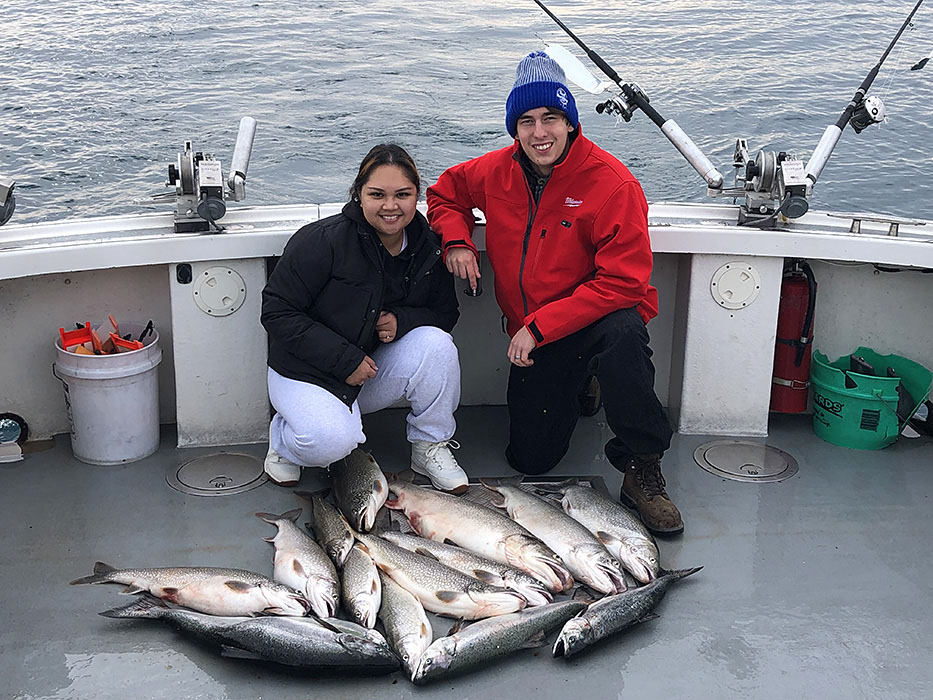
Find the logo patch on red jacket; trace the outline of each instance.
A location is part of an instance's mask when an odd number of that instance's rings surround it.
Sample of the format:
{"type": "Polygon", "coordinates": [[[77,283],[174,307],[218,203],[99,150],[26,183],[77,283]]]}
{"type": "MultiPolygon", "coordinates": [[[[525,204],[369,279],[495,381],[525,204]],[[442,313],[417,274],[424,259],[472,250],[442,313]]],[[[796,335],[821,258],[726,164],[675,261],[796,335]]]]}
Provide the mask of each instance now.
{"type": "Polygon", "coordinates": [[[575,199],[571,197],[566,197],[565,202],[565,206],[570,207],[578,207],[583,204],[583,200],[575,199]]]}

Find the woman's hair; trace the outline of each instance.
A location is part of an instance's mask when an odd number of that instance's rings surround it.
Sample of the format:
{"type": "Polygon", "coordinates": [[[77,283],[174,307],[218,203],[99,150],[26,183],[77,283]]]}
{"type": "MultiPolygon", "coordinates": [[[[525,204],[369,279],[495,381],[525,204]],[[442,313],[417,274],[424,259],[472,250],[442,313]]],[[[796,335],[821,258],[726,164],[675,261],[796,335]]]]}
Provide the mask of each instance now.
{"type": "Polygon", "coordinates": [[[361,162],[358,173],[349,191],[350,199],[359,201],[362,188],[370,178],[375,169],[384,165],[392,165],[401,168],[415,187],[416,192],[420,194],[420,177],[412,158],[403,148],[395,144],[387,143],[373,147],[361,162]]]}

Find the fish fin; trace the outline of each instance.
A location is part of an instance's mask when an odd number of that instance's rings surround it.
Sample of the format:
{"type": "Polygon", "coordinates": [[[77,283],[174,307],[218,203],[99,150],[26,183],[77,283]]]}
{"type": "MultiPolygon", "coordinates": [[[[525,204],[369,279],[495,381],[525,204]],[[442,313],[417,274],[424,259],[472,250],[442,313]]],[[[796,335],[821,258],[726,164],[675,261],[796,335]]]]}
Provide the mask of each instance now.
{"type": "Polygon", "coordinates": [[[102,562],[97,561],[94,566],[94,574],[83,577],[71,581],[69,585],[80,585],[101,583],[109,581],[108,575],[118,569],[102,562]]]}
{"type": "Polygon", "coordinates": [[[122,595],[136,595],[136,594],[148,591],[148,587],[138,585],[134,583],[126,586],[120,593],[122,595]]]}
{"type": "Polygon", "coordinates": [[[446,603],[450,603],[462,597],[463,593],[456,591],[441,590],[436,592],[435,593],[435,597],[442,602],[446,603]]]}
{"type": "Polygon", "coordinates": [[[272,524],[276,524],[276,521],[280,519],[281,516],[275,514],[263,512],[255,512],[254,515],[268,523],[272,524]]]}
{"type": "Polygon", "coordinates": [[[543,630],[539,630],[526,639],[520,648],[537,648],[543,646],[546,640],[546,635],[543,630]]]}
{"type": "Polygon", "coordinates": [[[594,534],[604,545],[609,546],[622,541],[619,538],[612,534],[604,531],[597,531],[594,534]]]}
{"type": "Polygon", "coordinates": [[[595,596],[582,586],[579,586],[574,592],[571,600],[583,602],[587,604],[591,604],[598,598],[595,596]]]}
{"type": "Polygon", "coordinates": [[[330,631],[334,632],[338,634],[342,634],[342,631],[331,623],[329,623],[326,619],[317,617],[313,617],[314,622],[318,624],[322,627],[330,631]]]}
{"type": "Polygon", "coordinates": [[[106,610],[99,613],[99,615],[112,618],[151,618],[160,617],[163,611],[168,609],[166,605],[160,600],[151,596],[147,596],[139,598],[127,605],[106,610]]]}
{"type": "Polygon", "coordinates": [[[399,504],[398,498],[393,498],[390,494],[387,498],[384,504],[388,509],[393,510],[400,510],[403,508],[399,504]]]}
{"type": "Polygon", "coordinates": [[[502,577],[490,571],[479,569],[473,569],[471,575],[480,580],[491,585],[501,586],[502,582],[502,577]]]}
{"type": "MultiPolygon", "coordinates": [[[[253,584],[250,584],[243,581],[235,580],[229,580],[224,583],[226,587],[235,592],[244,593],[250,590],[254,587],[253,584]]],[[[167,591],[168,589],[162,589],[167,591]]]]}
{"type": "Polygon", "coordinates": [[[373,492],[377,494],[381,494],[384,489],[383,482],[378,479],[374,479],[372,486],[373,492]]]}
{"type": "Polygon", "coordinates": [[[414,551],[415,553],[420,555],[434,560],[435,561],[439,561],[438,557],[433,553],[423,547],[417,547],[414,551]]]}
{"type": "Polygon", "coordinates": [[[458,546],[457,543],[452,540],[448,538],[444,538],[443,544],[445,544],[453,546],[458,546]]]}
{"type": "Polygon", "coordinates": [[[228,645],[221,645],[221,656],[229,658],[237,658],[257,660],[268,660],[260,654],[240,648],[228,645]]]}
{"type": "Polygon", "coordinates": [[[266,537],[262,538],[264,542],[270,543],[274,543],[274,542],[276,538],[275,536],[269,536],[271,537],[266,537]]]}
{"type": "Polygon", "coordinates": [[[450,636],[456,634],[463,628],[465,620],[462,616],[461,618],[457,618],[446,634],[446,636],[450,636]]]}
{"type": "Polygon", "coordinates": [[[380,590],[381,584],[379,578],[374,578],[372,582],[371,589],[371,594],[376,594],[380,590]]]}
{"type": "Polygon", "coordinates": [[[303,511],[303,508],[296,508],[283,513],[280,517],[290,520],[293,522],[297,522],[303,511]]]}
{"type": "Polygon", "coordinates": [[[673,576],[677,580],[691,575],[701,570],[703,566],[688,569],[670,570],[660,569],[658,579],[662,576],[669,575],[673,576]]]}
{"type": "Polygon", "coordinates": [[[302,576],[306,575],[304,568],[301,563],[298,559],[293,559],[291,568],[297,575],[302,576]]]}
{"type": "Polygon", "coordinates": [[[501,483],[499,479],[498,479],[484,477],[479,480],[482,486],[490,490],[496,491],[497,488],[501,483]]]}
{"type": "Polygon", "coordinates": [[[642,623],[650,621],[656,619],[660,618],[660,615],[652,612],[649,612],[637,620],[637,623],[642,623]]]}

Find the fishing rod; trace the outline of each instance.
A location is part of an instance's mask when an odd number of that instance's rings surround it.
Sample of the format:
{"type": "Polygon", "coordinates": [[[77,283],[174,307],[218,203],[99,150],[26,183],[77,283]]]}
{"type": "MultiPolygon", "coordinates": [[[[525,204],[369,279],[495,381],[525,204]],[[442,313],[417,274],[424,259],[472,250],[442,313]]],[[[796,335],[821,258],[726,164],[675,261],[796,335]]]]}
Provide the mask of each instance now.
{"type": "Polygon", "coordinates": [[[575,41],[595,65],[621,89],[623,95],[614,97],[597,106],[597,112],[611,114],[615,113],[623,118],[626,122],[630,121],[636,109],[640,109],[656,124],[675,147],[704,179],[711,190],[721,189],[723,182],[723,176],[706,156],[674,120],[664,118],[649,103],[648,97],[636,84],[624,83],[618,74],[609,64],[578,37],[540,0],[533,1],[575,41]]]}
{"type": "MultiPolygon", "coordinates": [[[[777,225],[780,216],[790,219],[800,218],[809,210],[809,199],[814,185],[847,124],[859,133],[870,125],[884,120],[884,107],[880,98],[865,96],[884,62],[924,1],[918,0],[877,64],[873,67],[836,123],[827,127],[809,162],[805,166],[803,161],[784,152],[760,151],[753,157],[749,153],[746,139],[740,138],[736,140],[733,162],[736,172],[736,187],[726,188],[722,187],[722,177],[709,160],[673,120],[665,120],[649,103],[648,97],[637,85],[623,82],[611,66],[579,38],[540,0],[533,0],[583,50],[593,63],[618,86],[622,94],[598,105],[597,112],[618,115],[628,123],[636,109],[640,109],[653,121],[707,182],[709,196],[745,198],[739,209],[738,224],[762,227],[777,225]]],[[[546,52],[558,62],[572,80],[589,92],[597,95],[610,83],[600,83],[573,54],[555,45],[549,45],[546,52]]],[[[928,61],[924,60],[914,66],[912,70],[919,70],[928,61]]]]}
{"type": "Polygon", "coordinates": [[[815,184],[839,140],[846,125],[850,124],[855,132],[859,133],[872,124],[882,122],[885,116],[884,106],[880,98],[865,96],[884,62],[924,1],[918,0],[875,66],[869,72],[836,122],[827,127],[805,168],[807,177],[811,184],[815,184]]]}

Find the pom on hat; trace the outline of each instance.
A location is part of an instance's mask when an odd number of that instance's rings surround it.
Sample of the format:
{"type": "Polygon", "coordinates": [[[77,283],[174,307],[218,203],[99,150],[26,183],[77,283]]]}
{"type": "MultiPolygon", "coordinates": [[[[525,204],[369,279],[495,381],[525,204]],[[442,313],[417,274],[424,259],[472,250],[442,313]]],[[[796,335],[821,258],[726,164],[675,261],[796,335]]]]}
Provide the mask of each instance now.
{"type": "Polygon", "coordinates": [[[543,107],[548,107],[560,110],[565,113],[570,123],[576,129],[578,125],[578,114],[574,98],[567,86],[565,73],[556,61],[541,50],[529,54],[520,61],[516,69],[516,79],[507,100],[505,121],[508,133],[515,139],[517,132],[517,122],[519,117],[527,111],[543,107]]]}

